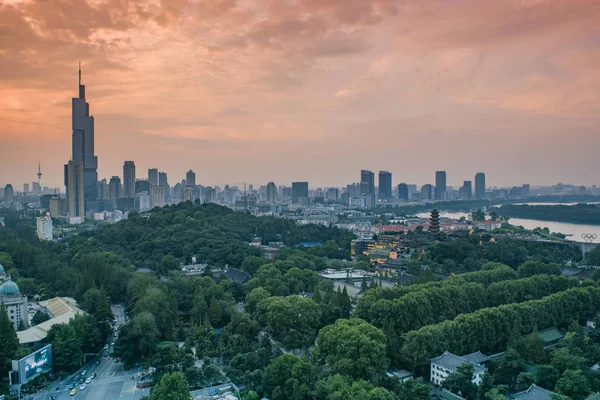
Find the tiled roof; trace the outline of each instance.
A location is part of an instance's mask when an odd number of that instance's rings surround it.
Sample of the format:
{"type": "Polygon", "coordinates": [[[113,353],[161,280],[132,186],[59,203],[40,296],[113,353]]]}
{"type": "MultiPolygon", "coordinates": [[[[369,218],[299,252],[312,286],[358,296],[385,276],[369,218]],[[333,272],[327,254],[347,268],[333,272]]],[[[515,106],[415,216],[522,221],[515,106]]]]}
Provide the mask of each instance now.
{"type": "Polygon", "coordinates": [[[489,361],[490,359],[491,358],[486,355],[485,355],[479,351],[477,352],[462,356],[462,358],[466,359],[473,364],[480,364],[489,361]]]}
{"type": "Polygon", "coordinates": [[[550,400],[552,399],[551,395],[555,393],[548,390],[532,384],[527,390],[515,394],[511,397],[516,400],[550,400]]]}
{"type": "Polygon", "coordinates": [[[472,364],[474,367],[474,373],[477,374],[485,371],[485,368],[477,364],[474,364],[467,359],[463,357],[457,356],[449,352],[444,352],[441,356],[431,359],[430,362],[439,365],[453,372],[454,372],[459,365],[467,363],[468,364],[472,364]]]}

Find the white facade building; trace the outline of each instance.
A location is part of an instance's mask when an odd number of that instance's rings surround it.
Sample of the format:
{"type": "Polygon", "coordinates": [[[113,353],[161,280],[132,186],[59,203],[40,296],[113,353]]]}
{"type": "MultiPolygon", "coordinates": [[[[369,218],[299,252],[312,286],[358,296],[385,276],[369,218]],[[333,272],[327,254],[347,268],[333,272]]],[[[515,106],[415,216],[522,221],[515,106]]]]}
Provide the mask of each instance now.
{"type": "Polygon", "coordinates": [[[150,198],[149,194],[145,192],[140,192],[142,193],[136,193],[135,196],[135,209],[139,212],[144,212],[150,210],[150,198]]]}
{"type": "Polygon", "coordinates": [[[53,238],[53,228],[52,219],[48,216],[43,217],[37,217],[36,221],[37,229],[37,235],[40,240],[47,240],[51,241],[53,238]]]}
{"type": "Polygon", "coordinates": [[[466,355],[461,357],[445,351],[441,356],[431,359],[430,376],[430,381],[437,385],[441,385],[451,373],[455,372],[458,366],[465,363],[474,365],[474,372],[472,382],[478,385],[481,383],[484,374],[487,370],[482,364],[488,361],[491,359],[480,352],[478,352],[466,355]]]}
{"type": "Polygon", "coordinates": [[[20,328],[29,328],[29,323],[27,305],[27,297],[21,294],[17,284],[8,279],[0,288],[0,303],[5,305],[10,321],[14,324],[13,325],[16,332],[20,328]]]}

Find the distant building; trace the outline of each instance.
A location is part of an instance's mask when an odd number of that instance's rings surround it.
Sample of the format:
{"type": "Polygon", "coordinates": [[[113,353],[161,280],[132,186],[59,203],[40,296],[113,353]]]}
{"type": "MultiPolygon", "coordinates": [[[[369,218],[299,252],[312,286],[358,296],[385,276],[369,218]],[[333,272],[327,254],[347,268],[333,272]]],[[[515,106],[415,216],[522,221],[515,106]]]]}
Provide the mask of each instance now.
{"type": "Polygon", "coordinates": [[[134,196],[135,192],[135,165],[134,161],[125,161],[123,167],[123,197],[129,198],[134,196]]]}
{"type": "Polygon", "coordinates": [[[24,195],[27,196],[29,192],[30,185],[26,183],[25,182],[23,189],[24,187],[24,195]]]}
{"type": "Polygon", "coordinates": [[[66,216],[67,212],[67,204],[66,199],[62,198],[54,197],[50,199],[49,204],[49,210],[52,217],[62,217],[66,216]]]}
{"type": "Polygon", "coordinates": [[[292,185],[292,203],[296,204],[299,203],[299,199],[302,198],[307,198],[308,200],[308,182],[293,182],[292,185]]]}
{"type": "Polygon", "coordinates": [[[3,304],[16,332],[29,327],[28,311],[27,306],[27,296],[22,295],[16,283],[11,280],[9,280],[0,286],[0,304],[3,304]]]}
{"type": "Polygon", "coordinates": [[[49,216],[42,217],[36,217],[36,231],[37,235],[40,240],[46,240],[51,241],[53,238],[53,227],[52,220],[49,216]]]}
{"type": "Polygon", "coordinates": [[[190,169],[186,174],[186,184],[189,186],[195,186],[196,184],[196,176],[195,172],[190,169]]]}
{"type": "Polygon", "coordinates": [[[157,168],[152,168],[148,169],[148,181],[150,186],[158,186],[159,183],[158,170],[157,168]]]}
{"type": "Polygon", "coordinates": [[[333,202],[337,203],[339,200],[339,189],[337,188],[328,188],[326,194],[326,200],[329,202],[333,202]]]}
{"type": "Polygon", "coordinates": [[[150,182],[147,180],[138,179],[135,183],[135,193],[144,193],[142,192],[149,193],[150,191],[150,182]]]}
{"type": "Polygon", "coordinates": [[[112,176],[109,182],[109,200],[113,201],[115,205],[116,206],[120,197],[121,186],[121,182],[120,177],[116,176],[112,176]]]}
{"type": "Polygon", "coordinates": [[[421,187],[421,199],[426,200],[432,200],[433,198],[433,185],[429,184],[426,184],[421,187]]]}
{"type": "Polygon", "coordinates": [[[144,212],[150,210],[150,197],[148,193],[149,192],[143,192],[139,193],[136,193],[134,198],[135,200],[134,205],[135,209],[139,212],[144,212]]]}
{"type": "Polygon", "coordinates": [[[522,193],[523,197],[526,197],[530,195],[530,184],[523,184],[522,187],[522,193]]]}
{"type": "MultiPolygon", "coordinates": [[[[375,193],[375,183],[374,174],[372,171],[368,170],[361,170],[361,182],[360,180],[361,188],[361,194],[371,194],[375,193]]],[[[391,176],[390,178],[390,183],[391,181],[391,176]]]]}
{"type": "Polygon", "coordinates": [[[98,195],[100,200],[108,200],[109,198],[109,192],[108,183],[106,179],[103,179],[98,182],[98,195]]]}
{"type": "MultiPolygon", "coordinates": [[[[555,393],[548,390],[540,387],[534,384],[532,384],[527,390],[513,394],[511,397],[514,400],[551,400],[555,398],[555,393]]],[[[592,399],[591,397],[588,399],[592,399]]]]}
{"type": "Polygon", "coordinates": [[[478,385],[482,382],[483,375],[488,370],[482,365],[491,359],[480,352],[473,353],[463,356],[457,356],[449,352],[444,352],[441,356],[431,359],[430,376],[430,381],[436,385],[441,385],[451,373],[456,372],[457,366],[464,364],[471,364],[474,368],[474,372],[472,382],[478,385]]]}
{"type": "Polygon", "coordinates": [[[435,196],[435,200],[444,200],[445,198],[447,188],[446,183],[446,171],[436,171],[436,175],[435,196]]]}
{"type": "Polygon", "coordinates": [[[379,171],[379,198],[383,200],[387,200],[392,198],[392,174],[387,171],[379,171]]]}
{"type": "Polygon", "coordinates": [[[486,180],[485,173],[481,172],[477,172],[475,176],[475,196],[476,200],[481,200],[485,199],[486,189],[486,180]]]}
{"type": "Polygon", "coordinates": [[[157,207],[164,207],[164,188],[157,186],[155,186],[150,188],[150,207],[151,209],[157,207]]]}
{"type": "Polygon", "coordinates": [[[204,203],[216,203],[217,199],[217,195],[216,191],[217,190],[212,187],[206,187],[204,190],[204,203]]]}
{"type": "Polygon", "coordinates": [[[164,190],[165,197],[164,199],[165,203],[169,201],[170,199],[170,187],[168,183],[168,180],[167,173],[163,172],[159,172],[159,182],[158,186],[162,187],[164,190]]]}
{"type": "Polygon", "coordinates": [[[405,183],[400,183],[397,188],[398,192],[398,197],[400,201],[408,202],[409,198],[409,192],[408,185],[405,183]]]}
{"type": "Polygon", "coordinates": [[[439,214],[438,210],[434,209],[431,212],[429,229],[428,231],[433,234],[438,234],[440,231],[439,214]]]}
{"type": "Polygon", "coordinates": [[[466,200],[470,200],[472,197],[472,182],[470,181],[464,181],[462,186],[460,190],[460,195],[461,199],[466,200]]]}
{"type": "Polygon", "coordinates": [[[67,189],[67,211],[70,218],[81,218],[83,221],[85,215],[84,179],[84,165],[83,161],[76,161],[70,160],[65,167],[65,176],[66,180],[65,185],[67,189]]]}
{"type": "Polygon", "coordinates": [[[13,187],[11,184],[7,184],[4,189],[4,202],[8,203],[12,203],[14,200],[14,192],[13,187]]]}
{"type": "Polygon", "coordinates": [[[266,186],[266,200],[267,202],[272,204],[276,202],[277,198],[277,187],[274,182],[269,182],[266,186]]]}

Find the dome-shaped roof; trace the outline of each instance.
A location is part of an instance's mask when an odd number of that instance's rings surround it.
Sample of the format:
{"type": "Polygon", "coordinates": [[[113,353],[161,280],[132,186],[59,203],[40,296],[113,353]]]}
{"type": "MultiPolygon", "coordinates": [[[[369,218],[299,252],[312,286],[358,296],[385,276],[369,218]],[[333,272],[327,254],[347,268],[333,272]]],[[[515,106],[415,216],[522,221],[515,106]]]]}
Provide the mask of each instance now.
{"type": "Polygon", "coordinates": [[[5,271],[4,267],[0,264],[0,274],[4,274],[5,272],[5,271]]]}
{"type": "Polygon", "coordinates": [[[12,281],[6,281],[0,288],[0,294],[3,295],[16,294],[20,293],[19,289],[17,285],[17,284],[12,281]]]}

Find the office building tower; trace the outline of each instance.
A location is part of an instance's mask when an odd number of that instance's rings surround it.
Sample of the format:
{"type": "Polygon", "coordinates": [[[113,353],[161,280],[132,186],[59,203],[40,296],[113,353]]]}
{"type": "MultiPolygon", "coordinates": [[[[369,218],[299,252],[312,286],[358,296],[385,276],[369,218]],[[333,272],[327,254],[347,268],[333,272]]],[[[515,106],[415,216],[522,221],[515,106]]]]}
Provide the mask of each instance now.
{"type": "Polygon", "coordinates": [[[424,200],[432,200],[433,198],[433,185],[429,184],[426,184],[421,187],[421,198],[424,200]]]}
{"type": "Polygon", "coordinates": [[[195,186],[196,184],[196,176],[195,172],[190,169],[186,174],[186,185],[189,186],[195,186]]]}
{"type": "Polygon", "coordinates": [[[84,180],[84,162],[71,160],[65,167],[65,184],[67,191],[67,213],[70,218],[79,218],[83,221],[85,214],[84,180]]]}
{"type": "Polygon", "coordinates": [[[307,198],[309,197],[308,192],[308,182],[293,182],[292,185],[292,191],[291,195],[293,204],[296,204],[300,202],[299,198],[307,198]]]}
{"type": "Polygon", "coordinates": [[[49,209],[51,216],[55,218],[59,217],[63,217],[66,216],[67,212],[67,204],[66,200],[62,198],[55,197],[50,199],[49,204],[49,209]]]}
{"type": "Polygon", "coordinates": [[[30,184],[29,186],[29,184],[24,184],[24,194],[26,197],[29,193],[30,184]]]}
{"type": "Polygon", "coordinates": [[[38,196],[42,194],[42,190],[38,182],[32,182],[32,194],[36,196],[38,196]]]}
{"type": "Polygon", "coordinates": [[[346,186],[346,193],[348,193],[350,199],[354,198],[358,198],[361,197],[361,186],[363,186],[359,183],[355,183],[346,186]]]}
{"type": "MultiPolygon", "coordinates": [[[[368,170],[361,170],[361,194],[368,194],[375,193],[375,184],[374,173],[368,170]]],[[[390,181],[391,183],[391,179],[390,177],[390,181]]]]}
{"type": "Polygon", "coordinates": [[[135,193],[142,193],[144,192],[149,194],[150,190],[150,184],[148,180],[138,179],[135,183],[135,193]]]}
{"type": "Polygon", "coordinates": [[[139,212],[144,212],[150,210],[150,197],[148,193],[149,192],[139,192],[134,194],[134,208],[139,212]]]}
{"type": "Polygon", "coordinates": [[[98,182],[98,196],[99,200],[108,200],[109,193],[107,180],[104,178],[98,182]]]}
{"type": "MultiPolygon", "coordinates": [[[[530,194],[531,189],[530,188],[530,184],[523,184],[522,187],[522,196],[525,197],[529,196],[530,194]]],[[[596,190],[596,189],[595,185],[591,188],[593,188],[593,195],[596,190]]]]}
{"type": "Polygon", "coordinates": [[[326,196],[326,200],[329,202],[333,202],[337,203],[339,200],[339,189],[337,188],[328,188],[327,191],[326,196]]]}
{"type": "Polygon", "coordinates": [[[446,187],[446,171],[436,171],[435,199],[438,200],[444,200],[445,198],[447,188],[446,187]]]}
{"type": "Polygon", "coordinates": [[[159,180],[158,169],[154,168],[150,168],[152,169],[148,169],[148,181],[150,186],[159,186],[159,180]]]}
{"type": "Polygon", "coordinates": [[[132,198],[135,193],[135,165],[134,161],[125,161],[123,167],[123,197],[128,198],[132,198]]]}
{"type": "Polygon", "coordinates": [[[44,240],[51,241],[53,238],[53,232],[52,219],[47,215],[43,217],[36,217],[36,231],[37,235],[40,240],[44,240]]]}
{"type": "MultiPolygon", "coordinates": [[[[97,174],[98,160],[94,153],[94,117],[90,115],[89,105],[86,101],[85,94],[85,86],[81,84],[81,68],[79,68],[79,96],[76,98],[72,98],[72,152],[71,161],[74,163],[71,169],[65,164],[65,174],[72,170],[77,174],[80,168],[83,168],[83,183],[81,188],[67,188],[67,194],[72,193],[77,195],[82,194],[84,199],[83,203],[84,211],[89,203],[98,200],[98,178],[97,174]],[[81,163],[81,167],[76,164],[81,163]]],[[[65,175],[65,182],[79,185],[81,181],[78,175],[73,179],[65,175]]],[[[69,200],[69,205],[74,203],[69,200]]],[[[83,212],[81,215],[76,215],[83,217],[83,212]]]]}
{"type": "Polygon", "coordinates": [[[152,186],[150,189],[150,208],[159,207],[164,207],[164,188],[163,188],[159,186],[152,186]]]}
{"type": "Polygon", "coordinates": [[[269,182],[266,186],[266,200],[267,202],[272,204],[276,202],[277,198],[277,187],[274,182],[269,182]]]}
{"type": "Polygon", "coordinates": [[[400,200],[401,201],[408,202],[409,197],[409,193],[408,186],[406,183],[402,183],[398,185],[398,197],[400,200]]]}
{"type": "Polygon", "coordinates": [[[463,185],[460,189],[460,198],[464,200],[470,200],[472,197],[472,182],[470,181],[465,181],[464,180],[463,185]]]}
{"type": "Polygon", "coordinates": [[[120,177],[116,176],[112,176],[109,182],[109,200],[113,201],[116,207],[117,203],[118,205],[118,200],[121,196],[120,197],[121,187],[121,182],[120,177]]]}
{"type": "Polygon", "coordinates": [[[13,187],[11,184],[7,184],[4,189],[4,202],[8,203],[12,203],[14,200],[14,192],[13,187]]]}
{"type": "Polygon", "coordinates": [[[170,199],[170,187],[168,183],[168,179],[167,174],[166,172],[159,172],[159,181],[158,186],[162,187],[164,189],[164,193],[165,197],[164,199],[165,203],[169,201],[170,199]]]}
{"type": "Polygon", "coordinates": [[[486,187],[486,182],[485,173],[481,172],[477,172],[475,176],[475,196],[476,200],[481,200],[485,199],[486,187]]]}
{"type": "Polygon", "coordinates": [[[216,191],[217,190],[212,187],[206,187],[204,190],[204,203],[216,203],[216,199],[217,199],[216,195],[216,191]]]}
{"type": "Polygon", "coordinates": [[[379,171],[379,198],[383,200],[387,200],[392,198],[392,174],[387,171],[379,171]]]}

